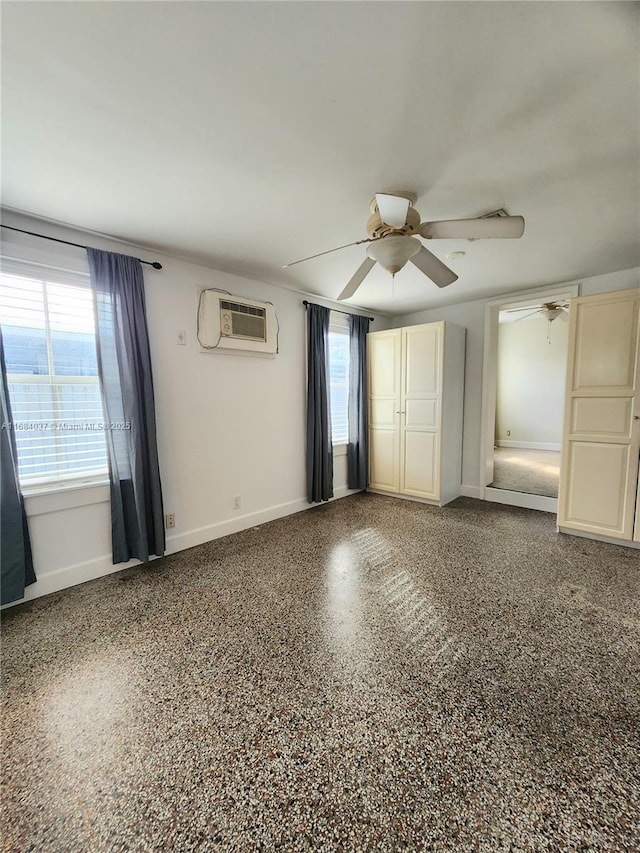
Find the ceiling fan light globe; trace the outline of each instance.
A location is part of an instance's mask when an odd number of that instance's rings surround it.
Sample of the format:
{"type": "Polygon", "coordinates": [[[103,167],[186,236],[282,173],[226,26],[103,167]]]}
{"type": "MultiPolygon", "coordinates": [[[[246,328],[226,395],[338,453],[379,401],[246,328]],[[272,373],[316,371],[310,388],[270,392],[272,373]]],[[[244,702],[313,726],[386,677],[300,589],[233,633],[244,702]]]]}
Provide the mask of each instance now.
{"type": "Polygon", "coordinates": [[[393,275],[402,269],[408,261],[422,249],[422,244],[415,238],[407,236],[397,235],[387,237],[370,244],[366,249],[367,256],[376,261],[385,269],[393,275]]]}
{"type": "Polygon", "coordinates": [[[563,313],[562,308],[558,307],[553,308],[544,308],[540,313],[550,322],[556,319],[559,315],[563,313]]]}

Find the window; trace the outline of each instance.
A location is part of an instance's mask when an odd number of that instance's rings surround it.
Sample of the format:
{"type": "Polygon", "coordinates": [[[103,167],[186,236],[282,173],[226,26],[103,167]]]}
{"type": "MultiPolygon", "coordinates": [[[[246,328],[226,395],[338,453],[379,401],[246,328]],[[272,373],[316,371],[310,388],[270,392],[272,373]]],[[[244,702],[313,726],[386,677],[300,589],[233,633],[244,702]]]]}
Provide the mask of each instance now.
{"type": "Polygon", "coordinates": [[[333,444],[347,444],[349,439],[348,424],[349,365],[349,357],[350,341],[348,327],[341,325],[334,325],[332,320],[329,332],[329,348],[330,396],[332,439],[333,444]]]}
{"type": "Polygon", "coordinates": [[[49,277],[47,269],[30,266],[27,275],[4,271],[0,275],[0,313],[13,424],[18,456],[18,474],[22,486],[59,482],[76,479],[104,478],[108,471],[103,412],[97,369],[94,314],[92,296],[87,277],[71,273],[66,277],[56,270],[49,277]]]}

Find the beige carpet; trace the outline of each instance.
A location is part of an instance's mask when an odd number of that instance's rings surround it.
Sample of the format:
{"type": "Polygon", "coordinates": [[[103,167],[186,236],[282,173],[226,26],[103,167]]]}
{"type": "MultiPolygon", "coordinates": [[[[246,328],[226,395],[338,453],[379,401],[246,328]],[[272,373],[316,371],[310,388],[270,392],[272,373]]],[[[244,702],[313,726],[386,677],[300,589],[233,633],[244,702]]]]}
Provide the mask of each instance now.
{"type": "Polygon", "coordinates": [[[507,448],[499,447],[494,449],[494,479],[490,486],[494,488],[552,497],[558,497],[560,464],[560,452],[553,451],[507,448]]]}

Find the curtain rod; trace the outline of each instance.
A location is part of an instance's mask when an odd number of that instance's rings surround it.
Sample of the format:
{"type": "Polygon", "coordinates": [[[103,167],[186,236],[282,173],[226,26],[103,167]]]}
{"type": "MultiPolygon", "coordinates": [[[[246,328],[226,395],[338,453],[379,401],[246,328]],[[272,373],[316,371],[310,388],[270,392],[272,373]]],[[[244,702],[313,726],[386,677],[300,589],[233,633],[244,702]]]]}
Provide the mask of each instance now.
{"type": "MultiPolygon", "coordinates": [[[[365,316],[363,315],[359,315],[352,312],[348,312],[337,309],[330,308],[329,311],[334,311],[338,313],[342,313],[348,316],[365,316]]],[[[311,303],[307,300],[303,300],[302,304],[306,307],[311,304],[317,304],[315,303],[311,303]]],[[[375,321],[375,317],[367,317],[371,322],[375,321]]]]}
{"type": "MultiPolygon", "coordinates": [[[[83,249],[89,248],[88,246],[76,243],[29,231],[2,224],[0,224],[0,227],[17,232],[36,237],[83,249]]],[[[158,262],[151,262],[138,259],[140,263],[152,266],[155,269],[163,269],[162,264],[158,262]]]]}

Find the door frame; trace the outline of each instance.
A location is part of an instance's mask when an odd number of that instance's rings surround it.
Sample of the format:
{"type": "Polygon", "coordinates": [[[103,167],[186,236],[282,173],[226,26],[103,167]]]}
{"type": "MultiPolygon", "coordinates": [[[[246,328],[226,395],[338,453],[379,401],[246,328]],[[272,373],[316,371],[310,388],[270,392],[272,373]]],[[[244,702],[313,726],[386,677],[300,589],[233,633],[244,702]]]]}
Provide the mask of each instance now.
{"type": "Polygon", "coordinates": [[[493,479],[493,451],[495,436],[495,413],[496,415],[499,312],[506,309],[524,307],[533,301],[550,301],[569,300],[579,295],[580,283],[575,283],[539,288],[512,295],[507,295],[487,301],[485,308],[483,366],[481,433],[479,498],[489,501],[557,513],[557,498],[548,497],[492,488],[488,485],[493,479]]]}

